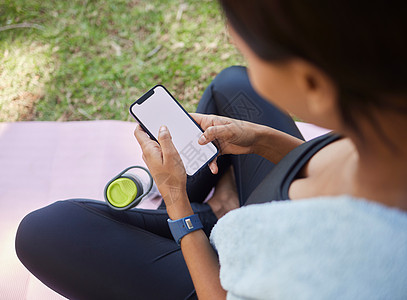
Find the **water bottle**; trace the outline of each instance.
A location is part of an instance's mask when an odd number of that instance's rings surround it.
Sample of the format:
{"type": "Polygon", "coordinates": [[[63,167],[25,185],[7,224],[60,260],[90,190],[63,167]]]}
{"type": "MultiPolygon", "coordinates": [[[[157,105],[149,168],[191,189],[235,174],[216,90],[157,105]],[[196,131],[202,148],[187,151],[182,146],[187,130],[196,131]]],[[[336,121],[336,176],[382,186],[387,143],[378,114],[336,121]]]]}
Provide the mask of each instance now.
{"type": "Polygon", "coordinates": [[[121,172],[111,180],[109,181],[104,190],[104,198],[110,207],[116,210],[125,210],[130,209],[138,205],[143,200],[147,199],[149,194],[156,194],[158,191],[156,187],[153,183],[152,177],[148,169],[141,166],[131,166],[121,172]]]}

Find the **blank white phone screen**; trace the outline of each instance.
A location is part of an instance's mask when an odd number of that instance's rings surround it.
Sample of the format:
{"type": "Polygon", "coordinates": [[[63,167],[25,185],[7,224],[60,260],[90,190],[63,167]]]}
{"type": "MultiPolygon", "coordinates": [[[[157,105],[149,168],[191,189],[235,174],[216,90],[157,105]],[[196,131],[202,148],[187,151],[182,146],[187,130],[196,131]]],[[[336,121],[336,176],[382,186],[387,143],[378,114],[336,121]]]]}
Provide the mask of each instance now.
{"type": "Polygon", "coordinates": [[[193,175],[204,165],[217,154],[217,148],[211,143],[204,145],[199,145],[198,140],[202,133],[200,129],[181,108],[162,86],[158,86],[154,88],[154,92],[150,97],[140,104],[136,103],[131,106],[131,111],[158,141],[158,133],[161,125],[166,125],[171,134],[173,142],[181,157],[188,175],[193,175]]]}

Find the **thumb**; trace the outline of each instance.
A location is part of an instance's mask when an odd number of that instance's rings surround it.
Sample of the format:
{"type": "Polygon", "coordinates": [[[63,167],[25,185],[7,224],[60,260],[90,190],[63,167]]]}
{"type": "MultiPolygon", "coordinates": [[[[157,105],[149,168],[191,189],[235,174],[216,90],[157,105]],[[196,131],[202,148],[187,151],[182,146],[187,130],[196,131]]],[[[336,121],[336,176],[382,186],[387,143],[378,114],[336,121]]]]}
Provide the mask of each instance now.
{"type": "Polygon", "coordinates": [[[178,152],[173,143],[171,135],[167,127],[163,125],[163,126],[160,127],[158,135],[158,141],[161,147],[163,155],[164,161],[170,156],[176,155],[177,154],[178,156],[178,152]]]}

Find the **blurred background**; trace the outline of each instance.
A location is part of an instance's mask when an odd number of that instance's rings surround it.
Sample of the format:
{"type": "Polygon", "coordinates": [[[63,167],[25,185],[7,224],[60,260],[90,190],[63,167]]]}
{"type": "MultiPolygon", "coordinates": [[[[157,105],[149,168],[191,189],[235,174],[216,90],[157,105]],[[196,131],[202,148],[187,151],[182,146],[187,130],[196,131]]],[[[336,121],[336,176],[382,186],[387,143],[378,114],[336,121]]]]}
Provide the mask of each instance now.
{"type": "Polygon", "coordinates": [[[61,121],[110,119],[115,120],[131,120],[127,109],[133,101],[154,85],[163,83],[190,113],[194,111],[202,93],[213,77],[225,67],[235,64],[244,64],[243,59],[231,43],[225,28],[224,20],[217,2],[210,0],[74,0],[67,1],[46,0],[0,0],[0,121],[6,122],[36,120],[61,121]]]}

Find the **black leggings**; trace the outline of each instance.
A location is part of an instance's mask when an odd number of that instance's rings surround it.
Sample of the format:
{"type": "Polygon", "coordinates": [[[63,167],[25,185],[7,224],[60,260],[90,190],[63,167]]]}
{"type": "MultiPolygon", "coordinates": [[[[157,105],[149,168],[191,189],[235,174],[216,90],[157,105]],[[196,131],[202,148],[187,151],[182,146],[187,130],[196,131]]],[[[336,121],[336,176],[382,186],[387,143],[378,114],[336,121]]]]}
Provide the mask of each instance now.
{"type": "MultiPolygon", "coordinates": [[[[179,246],[173,240],[166,221],[168,217],[164,208],[156,210],[136,209],[124,212],[113,211],[104,202],[84,199],[73,199],[55,203],[31,213],[22,220],[16,236],[16,249],[19,259],[40,280],[55,291],[71,299],[196,299],[195,290],[179,246]]],[[[231,67],[221,72],[206,89],[198,106],[197,112],[222,115],[266,125],[302,138],[292,119],[284,114],[258,95],[250,85],[245,67],[231,67]]],[[[221,175],[233,164],[240,203],[242,206],[251,193],[272,168],[273,164],[259,156],[251,155],[228,155],[219,158],[219,175],[212,175],[207,167],[192,178],[188,178],[187,189],[194,212],[200,215],[205,232],[208,236],[217,219],[207,204],[202,203],[221,175]]]]}

